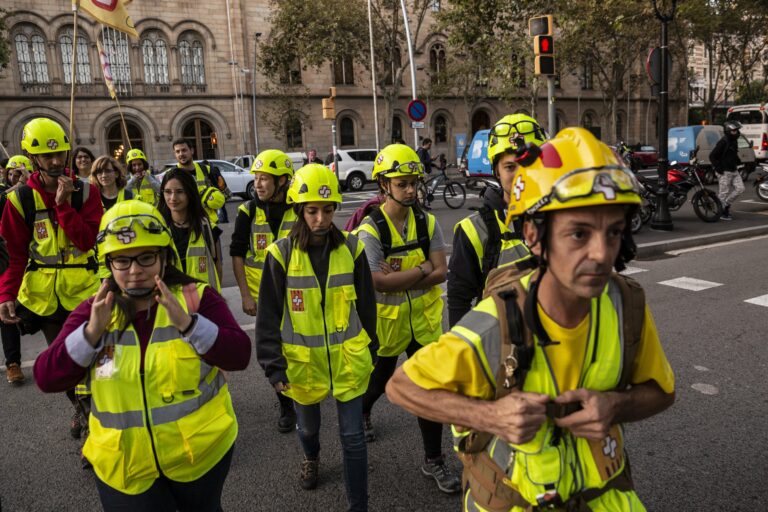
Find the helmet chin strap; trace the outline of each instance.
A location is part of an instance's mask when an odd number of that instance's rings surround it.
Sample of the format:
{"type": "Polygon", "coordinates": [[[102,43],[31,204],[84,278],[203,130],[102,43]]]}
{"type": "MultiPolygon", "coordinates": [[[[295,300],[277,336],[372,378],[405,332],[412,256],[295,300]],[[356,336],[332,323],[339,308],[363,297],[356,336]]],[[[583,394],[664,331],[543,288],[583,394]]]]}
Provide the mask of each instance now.
{"type": "MultiPolygon", "coordinates": [[[[406,208],[410,208],[416,204],[416,198],[413,199],[408,201],[401,201],[397,199],[392,195],[390,190],[388,186],[386,189],[386,196],[391,199],[398,204],[406,208]]],[[[391,188],[391,183],[390,181],[389,185],[391,188]]]]}
{"type": "MultiPolygon", "coordinates": [[[[148,298],[152,295],[156,288],[156,286],[151,287],[123,288],[121,289],[125,295],[133,299],[141,299],[148,298]]],[[[161,263],[160,278],[162,280],[164,276],[166,258],[164,254],[160,259],[161,263]]]]}

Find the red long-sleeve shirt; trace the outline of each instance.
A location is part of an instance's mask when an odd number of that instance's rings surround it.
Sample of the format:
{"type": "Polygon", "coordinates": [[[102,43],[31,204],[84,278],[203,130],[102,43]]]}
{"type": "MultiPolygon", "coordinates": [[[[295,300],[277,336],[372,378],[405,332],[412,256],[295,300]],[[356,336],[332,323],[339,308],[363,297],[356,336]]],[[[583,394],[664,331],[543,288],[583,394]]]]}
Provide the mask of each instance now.
{"type": "MultiPolygon", "coordinates": [[[[67,202],[56,206],[55,195],[44,190],[39,171],[32,174],[26,184],[39,192],[47,208],[51,210],[52,219],[78,249],[86,251],[94,247],[103,211],[98,188],[88,183],[90,190],[88,198],[78,212],[67,202]]],[[[6,202],[0,222],[0,235],[8,241],[9,263],[8,269],[0,277],[0,303],[15,300],[17,296],[29,258],[29,245],[32,235],[22,215],[16,209],[10,201],[6,202]]],[[[67,176],[72,176],[72,171],[66,170],[67,176]]]]}
{"type": "MultiPolygon", "coordinates": [[[[201,357],[209,364],[228,371],[243,370],[248,366],[251,354],[251,342],[249,337],[239,326],[223,298],[213,288],[207,287],[201,298],[198,315],[214,323],[218,328],[216,339],[210,347],[201,357]]],[[[66,341],[67,337],[89,320],[93,297],[89,298],[78,306],[69,316],[57,337],[49,347],[37,357],[33,369],[34,378],[39,388],[44,392],[61,392],[75,387],[85,376],[90,369],[79,365],[70,354],[66,341]]],[[[154,326],[157,307],[155,304],[149,311],[138,312],[132,320],[139,339],[141,352],[141,368],[143,369],[145,352],[154,326]]]]}

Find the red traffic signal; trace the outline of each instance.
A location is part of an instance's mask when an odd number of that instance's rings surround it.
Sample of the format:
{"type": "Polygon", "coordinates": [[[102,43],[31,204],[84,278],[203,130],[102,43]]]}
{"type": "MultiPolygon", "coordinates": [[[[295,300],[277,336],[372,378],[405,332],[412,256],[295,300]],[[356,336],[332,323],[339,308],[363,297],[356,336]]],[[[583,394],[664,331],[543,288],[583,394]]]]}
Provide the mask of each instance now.
{"type": "Polygon", "coordinates": [[[543,55],[553,55],[554,51],[553,36],[535,36],[534,39],[534,53],[536,56],[543,55]]]}

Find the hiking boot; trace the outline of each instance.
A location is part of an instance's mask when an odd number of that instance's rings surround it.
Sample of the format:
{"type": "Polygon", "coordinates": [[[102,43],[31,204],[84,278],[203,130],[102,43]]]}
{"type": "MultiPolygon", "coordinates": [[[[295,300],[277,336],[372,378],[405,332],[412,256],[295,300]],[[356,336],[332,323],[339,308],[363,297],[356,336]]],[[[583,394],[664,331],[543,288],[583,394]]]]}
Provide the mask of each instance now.
{"type": "Polygon", "coordinates": [[[461,491],[461,481],[459,477],[451,472],[446,466],[442,457],[432,460],[427,460],[420,470],[424,476],[434,478],[440,491],[449,494],[457,493],[461,491]]]}
{"type": "Polygon", "coordinates": [[[376,438],[372,422],[370,413],[366,414],[363,414],[364,426],[364,430],[366,442],[373,442],[376,438]]]}
{"type": "Polygon", "coordinates": [[[302,488],[306,490],[311,490],[317,488],[319,462],[317,458],[313,459],[310,459],[305,456],[301,464],[301,470],[300,479],[302,488]]]}
{"type": "Polygon", "coordinates": [[[18,363],[8,363],[6,371],[6,376],[8,383],[12,384],[19,385],[23,383],[25,379],[24,375],[18,363]]]}
{"type": "Polygon", "coordinates": [[[280,433],[288,433],[294,431],[296,428],[296,424],[297,420],[295,410],[292,402],[287,402],[283,403],[282,400],[279,405],[280,411],[280,416],[277,423],[277,428],[280,433]]]}
{"type": "Polygon", "coordinates": [[[80,408],[76,407],[74,412],[71,418],[70,427],[70,432],[71,436],[75,439],[80,439],[83,428],[84,420],[82,412],[80,408]]]}

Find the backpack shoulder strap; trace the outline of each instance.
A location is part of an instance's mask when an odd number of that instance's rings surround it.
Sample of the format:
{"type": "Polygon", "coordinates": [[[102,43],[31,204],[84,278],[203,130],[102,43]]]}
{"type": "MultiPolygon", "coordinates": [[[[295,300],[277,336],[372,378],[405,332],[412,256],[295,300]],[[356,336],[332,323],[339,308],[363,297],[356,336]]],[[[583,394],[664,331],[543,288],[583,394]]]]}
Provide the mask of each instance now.
{"type": "Polygon", "coordinates": [[[478,212],[486,227],[488,235],[486,242],[483,248],[482,268],[481,268],[483,280],[487,279],[490,272],[497,266],[501,250],[502,240],[501,232],[498,223],[495,212],[485,204],[478,212]]]}
{"type": "Polygon", "coordinates": [[[426,213],[416,206],[412,207],[414,215],[416,227],[417,239],[418,244],[424,255],[425,259],[429,259],[430,247],[429,220],[426,213]]]}
{"type": "Polygon", "coordinates": [[[26,184],[19,187],[15,192],[22,207],[23,215],[26,223],[29,230],[32,231],[36,215],[36,207],[33,188],[26,184]]]}
{"type": "Polygon", "coordinates": [[[392,253],[392,239],[389,227],[381,209],[377,209],[370,212],[368,216],[372,219],[379,234],[379,238],[384,256],[384,260],[392,253]]]}
{"type": "Polygon", "coordinates": [[[637,281],[629,277],[615,273],[614,278],[620,290],[622,303],[622,326],[624,342],[622,368],[618,388],[620,390],[626,389],[630,383],[635,360],[641,339],[645,316],[645,292],[637,281]]]}

